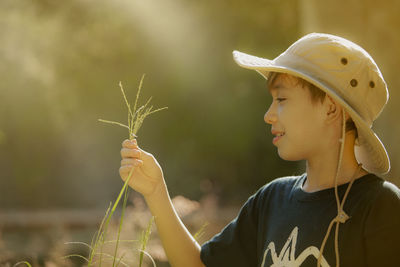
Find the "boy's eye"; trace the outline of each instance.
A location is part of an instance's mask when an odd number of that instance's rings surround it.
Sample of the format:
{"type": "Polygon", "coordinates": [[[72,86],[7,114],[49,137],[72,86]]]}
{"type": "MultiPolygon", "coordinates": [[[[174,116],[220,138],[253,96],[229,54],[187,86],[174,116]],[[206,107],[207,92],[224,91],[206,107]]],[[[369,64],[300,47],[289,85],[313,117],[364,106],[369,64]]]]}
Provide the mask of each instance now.
{"type": "Polygon", "coordinates": [[[281,102],[287,99],[285,98],[277,98],[275,99],[279,102],[281,102]]]}

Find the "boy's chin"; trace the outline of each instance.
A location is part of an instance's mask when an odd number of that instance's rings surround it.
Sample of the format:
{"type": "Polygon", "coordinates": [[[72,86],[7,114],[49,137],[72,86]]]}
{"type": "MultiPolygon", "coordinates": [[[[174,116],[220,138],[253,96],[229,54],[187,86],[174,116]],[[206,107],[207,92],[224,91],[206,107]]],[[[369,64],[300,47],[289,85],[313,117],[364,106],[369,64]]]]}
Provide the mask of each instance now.
{"type": "Polygon", "coordinates": [[[288,161],[298,161],[303,160],[301,159],[303,158],[298,155],[296,155],[293,153],[288,152],[278,148],[278,154],[281,159],[288,161]]]}

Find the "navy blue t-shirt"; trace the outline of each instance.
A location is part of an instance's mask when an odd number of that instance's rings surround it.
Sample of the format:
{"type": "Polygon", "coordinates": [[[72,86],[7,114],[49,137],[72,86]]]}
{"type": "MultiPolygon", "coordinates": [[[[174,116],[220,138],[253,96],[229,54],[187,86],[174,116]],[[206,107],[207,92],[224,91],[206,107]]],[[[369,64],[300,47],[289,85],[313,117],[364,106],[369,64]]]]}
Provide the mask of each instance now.
{"type": "MultiPolygon", "coordinates": [[[[201,259],[207,267],[255,266],[259,267],[276,266],[316,266],[321,244],[324,238],[330,222],[337,214],[337,207],[333,188],[311,193],[302,190],[302,186],[306,178],[305,174],[301,176],[279,178],[261,188],[257,193],[250,197],[240,211],[237,217],[218,234],[202,246],[201,253],[201,259]]],[[[343,209],[350,217],[344,224],[340,224],[339,233],[339,254],[341,267],[352,266],[400,266],[400,190],[394,185],[372,174],[368,174],[354,181],[343,209]]],[[[321,266],[336,266],[334,243],[335,226],[333,227],[323,252],[323,258],[321,266]]],[[[338,186],[339,196],[342,200],[348,184],[338,186]]]]}

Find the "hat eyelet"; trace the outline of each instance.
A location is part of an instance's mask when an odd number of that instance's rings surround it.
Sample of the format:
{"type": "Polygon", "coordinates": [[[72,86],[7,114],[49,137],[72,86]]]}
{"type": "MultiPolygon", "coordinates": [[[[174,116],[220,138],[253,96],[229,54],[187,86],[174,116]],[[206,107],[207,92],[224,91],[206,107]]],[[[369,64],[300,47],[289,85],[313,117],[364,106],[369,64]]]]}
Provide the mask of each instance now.
{"type": "Polygon", "coordinates": [[[356,87],[358,84],[357,80],[356,79],[352,79],[350,82],[350,84],[352,87],[356,87]]]}
{"type": "Polygon", "coordinates": [[[341,62],[343,65],[347,65],[348,63],[348,62],[347,58],[343,57],[342,59],[341,57],[341,62]]]}
{"type": "Polygon", "coordinates": [[[372,81],[370,81],[369,85],[372,89],[373,88],[375,87],[375,83],[372,81]]]}

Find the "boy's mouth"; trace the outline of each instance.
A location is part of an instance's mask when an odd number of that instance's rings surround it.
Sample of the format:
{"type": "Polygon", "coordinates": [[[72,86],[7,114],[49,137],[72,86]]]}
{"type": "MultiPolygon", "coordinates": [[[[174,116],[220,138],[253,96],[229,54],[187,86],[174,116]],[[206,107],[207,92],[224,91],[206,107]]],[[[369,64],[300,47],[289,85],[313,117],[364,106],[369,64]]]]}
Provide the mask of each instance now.
{"type": "Polygon", "coordinates": [[[273,144],[276,144],[285,134],[285,132],[271,131],[272,134],[275,135],[275,136],[272,141],[273,144]]]}

